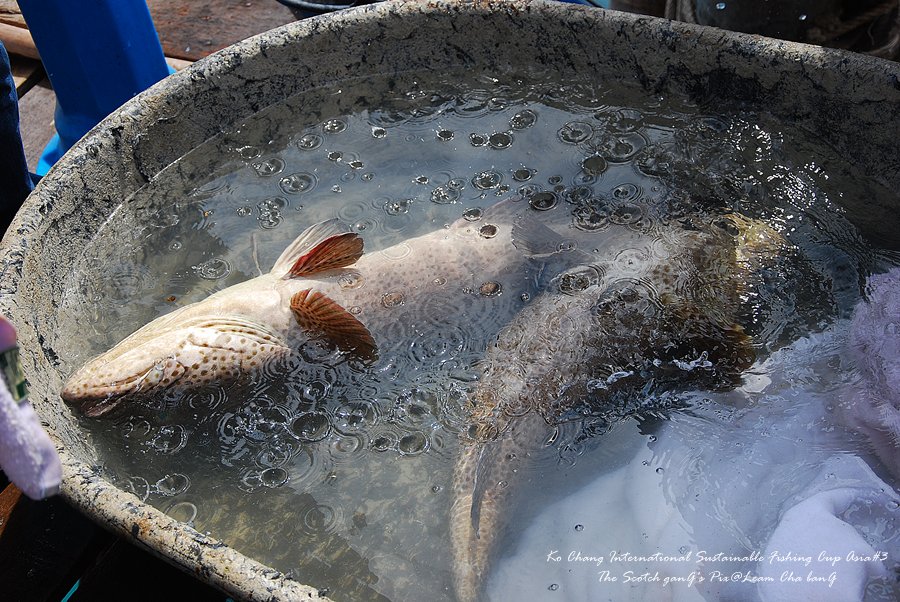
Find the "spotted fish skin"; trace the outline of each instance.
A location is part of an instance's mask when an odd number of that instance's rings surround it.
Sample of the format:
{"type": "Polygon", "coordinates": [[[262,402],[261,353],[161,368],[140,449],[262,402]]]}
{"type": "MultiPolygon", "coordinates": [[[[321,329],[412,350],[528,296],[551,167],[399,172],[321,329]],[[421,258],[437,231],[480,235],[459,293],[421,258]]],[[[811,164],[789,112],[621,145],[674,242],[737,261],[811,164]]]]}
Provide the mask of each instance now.
{"type": "Polygon", "coordinates": [[[658,387],[730,388],[754,359],[749,339],[737,323],[741,298],[752,272],[765,257],[774,255],[783,243],[778,235],[737,214],[712,223],[693,224],[688,228],[677,227],[628,256],[599,250],[595,262],[566,269],[501,332],[483,361],[482,376],[471,395],[470,424],[455,468],[450,521],[455,591],[459,602],[484,600],[482,589],[500,536],[514,509],[514,488],[530,455],[553,435],[552,423],[574,407],[606,408],[613,417],[627,398],[637,396],[651,380],[658,387]]]}
{"type": "MultiPolygon", "coordinates": [[[[175,387],[184,388],[231,381],[288,354],[313,336],[323,338],[341,349],[367,357],[375,356],[379,343],[389,338],[389,328],[396,320],[396,307],[414,309],[438,298],[468,290],[487,298],[512,282],[523,282],[532,262],[513,242],[515,220],[527,204],[514,197],[487,209],[479,221],[460,220],[444,228],[380,251],[363,253],[362,239],[335,220],[312,226],[287,247],[270,272],[215,293],[205,299],[157,318],[74,372],[64,386],[60,396],[90,416],[101,416],[129,398],[156,394],[175,387]]],[[[478,315],[470,315],[473,328],[479,328],[478,315]]],[[[507,295],[500,303],[512,306],[507,295]]]]}

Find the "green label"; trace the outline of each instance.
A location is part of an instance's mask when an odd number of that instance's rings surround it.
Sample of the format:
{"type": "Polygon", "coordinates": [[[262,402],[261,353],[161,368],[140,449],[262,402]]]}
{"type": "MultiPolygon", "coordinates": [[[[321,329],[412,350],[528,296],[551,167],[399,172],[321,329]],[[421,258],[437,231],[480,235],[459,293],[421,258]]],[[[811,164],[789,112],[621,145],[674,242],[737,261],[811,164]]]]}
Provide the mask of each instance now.
{"type": "Polygon", "coordinates": [[[0,354],[0,373],[12,396],[15,401],[22,401],[27,395],[27,383],[23,373],[19,359],[19,351],[17,347],[14,347],[0,354]]]}

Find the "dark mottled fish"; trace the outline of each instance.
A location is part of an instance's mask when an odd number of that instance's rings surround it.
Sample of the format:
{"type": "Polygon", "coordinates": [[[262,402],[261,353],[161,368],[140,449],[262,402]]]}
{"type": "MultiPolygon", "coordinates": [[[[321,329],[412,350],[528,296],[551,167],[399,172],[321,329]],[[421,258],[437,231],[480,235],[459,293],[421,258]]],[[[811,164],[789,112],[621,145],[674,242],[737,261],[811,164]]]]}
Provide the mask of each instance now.
{"type": "Polygon", "coordinates": [[[704,223],[672,224],[659,239],[624,233],[628,245],[623,251],[622,238],[602,232],[595,238],[602,247],[582,256],[585,263],[562,271],[501,333],[485,358],[483,374],[472,396],[471,426],[454,473],[454,499],[450,516],[456,594],[460,602],[479,600],[499,535],[511,513],[510,494],[529,454],[539,449],[553,431],[549,424],[573,408],[609,406],[612,414],[652,383],[655,388],[694,386],[717,388],[734,386],[741,371],[754,361],[749,339],[737,322],[741,299],[752,273],[765,257],[770,257],[782,246],[782,238],[762,224],[733,214],[704,223]]]}

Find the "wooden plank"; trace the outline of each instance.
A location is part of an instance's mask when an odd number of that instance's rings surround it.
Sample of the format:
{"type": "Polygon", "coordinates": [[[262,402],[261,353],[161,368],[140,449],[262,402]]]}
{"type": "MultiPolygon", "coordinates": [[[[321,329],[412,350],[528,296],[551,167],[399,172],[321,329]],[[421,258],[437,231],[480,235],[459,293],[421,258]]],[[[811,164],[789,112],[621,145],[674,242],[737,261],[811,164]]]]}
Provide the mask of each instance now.
{"type": "Polygon", "coordinates": [[[14,54],[34,59],[40,58],[31,35],[28,29],[0,22],[0,41],[2,41],[9,54],[14,54]]]}
{"type": "Polygon", "coordinates": [[[22,496],[22,493],[14,484],[10,483],[0,492],[0,538],[2,538],[4,531],[10,522],[13,513],[15,508],[22,496]]]}
{"type": "Polygon", "coordinates": [[[12,55],[10,59],[11,70],[15,83],[17,94],[20,98],[32,87],[45,77],[44,71],[42,65],[39,61],[18,56],[12,55]]]}
{"type": "Polygon", "coordinates": [[[166,56],[194,61],[204,57],[215,51],[251,36],[284,24],[295,21],[297,17],[290,9],[272,0],[211,0],[203,2],[188,2],[184,0],[148,0],[148,4],[166,56]]]}
{"type": "Polygon", "coordinates": [[[27,27],[16,0],[0,0],[0,22],[20,27],[27,27]]]}
{"type": "Polygon", "coordinates": [[[20,122],[20,129],[29,170],[34,172],[43,149],[55,133],[54,114],[56,103],[56,98],[48,80],[44,79],[21,97],[19,102],[20,122]]]}

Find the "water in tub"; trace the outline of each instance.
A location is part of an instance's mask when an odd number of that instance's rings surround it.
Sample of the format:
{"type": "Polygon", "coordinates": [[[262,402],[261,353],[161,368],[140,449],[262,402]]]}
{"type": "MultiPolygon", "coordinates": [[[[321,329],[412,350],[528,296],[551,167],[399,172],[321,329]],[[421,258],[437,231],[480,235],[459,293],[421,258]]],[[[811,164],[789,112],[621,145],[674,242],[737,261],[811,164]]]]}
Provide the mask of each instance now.
{"type": "Polygon", "coordinates": [[[367,362],[314,337],[285,359],[235,382],[164,390],[80,423],[97,448],[102,475],[170,515],[340,600],[501,600],[786,599],[896,599],[898,560],[897,468],[883,465],[866,438],[834,418],[843,385],[857,377],[844,355],[848,319],[870,275],[897,265],[897,256],[855,229],[844,207],[893,198],[891,192],[811,135],[761,115],[597,84],[564,85],[532,74],[461,74],[441,79],[383,78],[312,91],[265,110],[178,160],[121,205],[73,268],[55,343],[68,374],[152,319],[268,271],[290,241],[311,225],[336,218],[399,273],[421,260],[402,244],[412,238],[495,225],[517,227],[513,246],[522,261],[489,260],[454,278],[459,249],[433,261],[427,294],[370,288],[391,312],[375,329],[378,356],[367,362]],[[543,418],[515,448],[527,461],[479,468],[502,478],[503,495],[454,474],[454,467],[491,427],[515,433],[520,409],[498,405],[502,420],[491,422],[471,410],[504,390],[524,390],[525,409],[543,418]],[[471,580],[459,566],[469,544],[450,508],[471,503],[488,547],[471,580]],[[694,356],[660,354],[656,341],[681,350],[686,339],[694,356]],[[560,377],[553,387],[520,384],[532,375],[560,377]],[[586,323],[610,329],[609,336],[584,333],[586,323]],[[797,513],[814,519],[805,529],[788,520],[797,513]],[[567,331],[554,312],[572,316],[567,331]],[[481,493],[459,497],[469,483],[481,493]],[[594,295],[584,307],[572,300],[594,295]]]}

